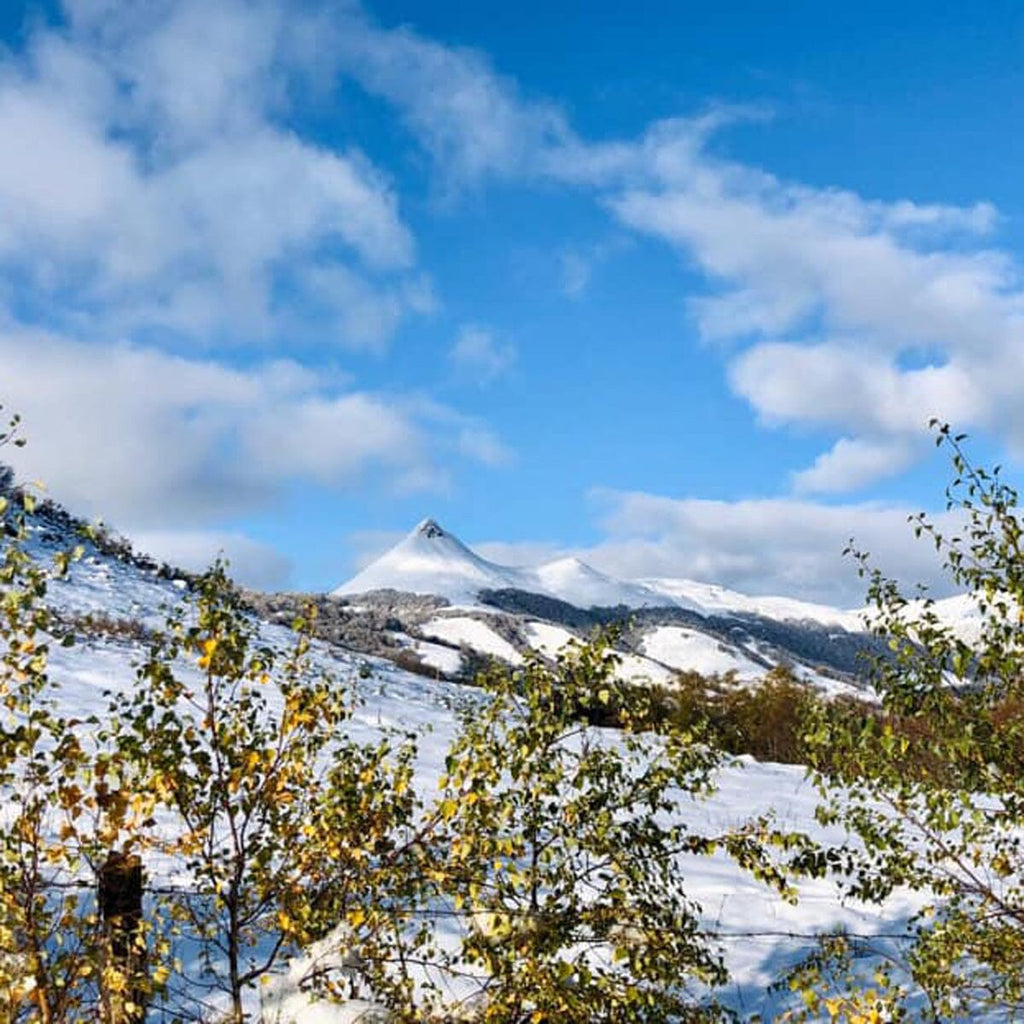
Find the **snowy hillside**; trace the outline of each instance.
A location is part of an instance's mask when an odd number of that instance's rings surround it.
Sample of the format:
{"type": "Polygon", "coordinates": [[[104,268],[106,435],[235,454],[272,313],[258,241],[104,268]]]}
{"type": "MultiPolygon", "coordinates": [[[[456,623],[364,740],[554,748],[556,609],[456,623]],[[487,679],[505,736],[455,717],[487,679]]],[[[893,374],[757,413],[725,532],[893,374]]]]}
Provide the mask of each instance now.
{"type": "MultiPolygon", "coordinates": [[[[839,901],[834,886],[828,881],[802,883],[799,904],[790,906],[723,856],[700,857],[687,855],[678,860],[689,894],[700,906],[703,923],[715,936],[731,976],[720,996],[745,1019],[781,1010],[789,995],[768,990],[779,973],[813,949],[815,935],[840,927],[861,934],[888,934],[899,931],[917,899],[900,891],[882,909],[839,901]]],[[[420,736],[416,786],[429,798],[436,790],[455,725],[454,709],[467,700],[479,700],[479,692],[405,673],[388,662],[320,642],[313,650],[318,664],[355,685],[363,702],[350,727],[359,738],[372,738],[391,725],[413,730],[420,736]]],[[[773,812],[786,826],[825,836],[814,820],[815,794],[799,768],[759,764],[743,758],[720,772],[717,793],[704,803],[686,798],[677,812],[691,827],[718,831],[773,812]]],[[[51,601],[65,614],[103,613],[154,627],[163,620],[165,609],[180,601],[187,583],[89,549],[66,581],[52,588],[51,601]]],[[[104,690],[128,692],[133,686],[142,646],[130,636],[111,636],[100,631],[70,648],[55,651],[50,668],[59,685],[65,713],[81,716],[104,709],[104,690]]],[[[433,525],[424,524],[417,539],[403,548],[400,561],[404,570],[432,572],[439,549],[452,593],[466,593],[474,573],[493,581],[500,570],[481,561],[447,534],[429,536],[433,525]]],[[[340,1024],[356,1020],[357,1008],[312,1006],[283,973],[265,986],[260,1002],[280,1024],[340,1024]]],[[[692,647],[708,670],[726,666],[722,651],[710,647],[702,637],[681,632],[653,634],[646,647],[650,654],[671,665],[692,647]]],[[[501,638],[472,618],[439,616],[431,620],[427,632],[441,640],[475,641],[507,657],[501,638]]],[[[569,631],[534,622],[529,631],[535,645],[554,652],[573,636],[569,631]]],[[[289,638],[283,626],[262,623],[259,642],[279,649],[289,638]]],[[[443,941],[457,941],[459,921],[444,916],[436,924],[443,941]]],[[[43,557],[62,545],[66,538],[35,541],[34,548],[43,557]]],[[[185,973],[200,968],[186,958],[185,973]]],[[[383,575],[365,577],[382,584],[383,575]]],[[[164,881],[156,867],[153,881],[164,881]]]]}
{"type": "Polygon", "coordinates": [[[852,632],[864,629],[863,611],[859,610],[848,611],[785,597],[771,596],[751,596],[717,585],[692,580],[665,578],[652,578],[639,581],[653,591],[675,602],[698,609],[705,615],[739,613],[751,614],[782,621],[807,621],[829,626],[837,626],[852,632]]]}

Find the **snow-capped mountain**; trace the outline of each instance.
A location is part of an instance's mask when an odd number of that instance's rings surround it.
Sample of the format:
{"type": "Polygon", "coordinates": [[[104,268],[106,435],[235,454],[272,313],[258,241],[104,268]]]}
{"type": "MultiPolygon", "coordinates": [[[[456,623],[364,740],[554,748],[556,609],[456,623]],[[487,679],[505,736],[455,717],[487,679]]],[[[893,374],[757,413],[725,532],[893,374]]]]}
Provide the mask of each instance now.
{"type": "Polygon", "coordinates": [[[401,622],[409,656],[419,657],[425,666],[450,675],[460,669],[459,653],[467,650],[516,664],[530,647],[552,657],[563,644],[584,636],[596,625],[628,621],[620,671],[626,676],[670,686],[679,671],[733,675],[739,681],[755,681],[776,665],[788,665],[802,678],[824,690],[843,690],[865,673],[862,654],[873,647],[859,614],[783,598],[755,598],[697,581],[662,579],[626,582],[600,572],[577,558],[565,557],[533,567],[505,566],[483,558],[432,519],[424,519],[402,540],[330,595],[359,607],[376,608],[383,601],[391,618],[401,622]],[[423,595],[449,605],[423,614],[386,594],[423,595]]]}
{"type": "MultiPolygon", "coordinates": [[[[851,684],[862,686],[870,666],[866,657],[881,652],[880,643],[868,632],[869,616],[865,609],[847,610],[781,596],[754,596],[696,580],[663,578],[621,580],[600,572],[577,558],[565,557],[533,567],[505,566],[483,558],[432,519],[425,519],[396,545],[331,594],[350,603],[376,592],[422,595],[452,606],[410,619],[403,610],[396,613],[411,629],[410,649],[428,666],[452,675],[454,647],[516,663],[530,646],[553,656],[556,633],[564,643],[603,623],[629,621],[622,671],[636,677],[666,684],[678,671],[733,675],[742,682],[760,679],[772,666],[787,665],[800,677],[824,690],[838,691],[851,684]],[[437,649],[437,641],[451,646],[437,649]]],[[[978,611],[970,597],[962,595],[935,602],[933,611],[970,641],[978,632],[978,611]]]]}
{"type": "Polygon", "coordinates": [[[419,523],[404,539],[344,584],[332,591],[332,596],[344,596],[388,589],[411,593],[437,595],[457,604],[474,604],[481,590],[511,588],[528,590],[531,582],[528,574],[490,562],[476,554],[453,535],[444,530],[433,520],[428,518],[419,523]]]}
{"type": "Polygon", "coordinates": [[[752,597],[714,585],[691,580],[657,579],[626,581],[604,574],[577,558],[565,557],[534,567],[508,567],[484,559],[431,518],[421,521],[404,539],[331,593],[336,596],[349,596],[381,589],[440,596],[457,605],[479,605],[484,592],[511,589],[555,599],[582,609],[625,607],[633,609],[664,607],[681,608],[706,616],[734,613],[747,613],[782,620],[811,621],[855,631],[864,628],[860,614],[782,597],[752,597]]]}
{"type": "MultiPolygon", "coordinates": [[[[350,580],[333,591],[333,596],[345,596],[387,589],[411,593],[436,595],[459,605],[476,605],[483,591],[511,589],[540,594],[583,608],[602,606],[652,607],[666,603],[665,596],[644,585],[619,581],[603,574],[575,558],[561,558],[534,568],[504,566],[484,559],[429,517],[419,523],[406,537],[350,580]]],[[[674,598],[667,603],[679,604],[674,598]]]]}

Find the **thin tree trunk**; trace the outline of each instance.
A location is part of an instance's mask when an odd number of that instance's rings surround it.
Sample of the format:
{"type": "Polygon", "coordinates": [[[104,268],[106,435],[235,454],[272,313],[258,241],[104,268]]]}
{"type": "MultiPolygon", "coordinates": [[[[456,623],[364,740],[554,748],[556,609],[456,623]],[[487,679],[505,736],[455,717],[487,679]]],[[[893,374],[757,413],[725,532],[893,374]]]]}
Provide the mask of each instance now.
{"type": "Polygon", "coordinates": [[[148,999],[146,961],[143,931],[143,871],[140,858],[136,855],[112,851],[99,871],[98,900],[113,968],[124,984],[102,994],[112,1024],[144,1024],[148,999]]]}
{"type": "Polygon", "coordinates": [[[228,946],[229,974],[232,1002],[232,1018],[233,1024],[244,1024],[244,1016],[242,998],[242,986],[239,963],[240,959],[237,891],[233,882],[228,899],[229,929],[228,946]]]}

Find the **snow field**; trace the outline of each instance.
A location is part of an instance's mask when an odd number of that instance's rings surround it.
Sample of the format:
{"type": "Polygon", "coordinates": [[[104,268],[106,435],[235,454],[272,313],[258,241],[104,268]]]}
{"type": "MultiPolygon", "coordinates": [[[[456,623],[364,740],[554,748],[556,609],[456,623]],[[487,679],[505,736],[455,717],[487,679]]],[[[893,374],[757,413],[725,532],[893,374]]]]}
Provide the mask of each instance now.
{"type": "MultiPolygon", "coordinates": [[[[690,896],[702,906],[702,920],[721,947],[731,979],[721,997],[745,1016],[760,1012],[770,1019],[784,997],[768,993],[768,985],[813,947],[813,936],[840,927],[859,934],[882,935],[900,931],[918,903],[916,897],[900,892],[881,907],[840,902],[835,884],[827,880],[800,883],[800,901],[793,907],[744,873],[721,853],[710,857],[679,857],[678,867],[690,896]]],[[[457,727],[456,710],[467,702],[483,699],[478,691],[409,674],[384,661],[316,644],[312,650],[317,665],[352,683],[362,700],[348,727],[353,738],[371,740],[392,727],[418,735],[417,788],[425,802],[432,800],[444,769],[444,758],[457,727]],[[362,678],[362,666],[369,666],[369,677],[362,678]]],[[[738,759],[719,773],[717,791],[705,802],[681,793],[677,812],[681,821],[700,832],[718,832],[771,812],[781,827],[802,831],[815,838],[837,840],[842,837],[825,831],[813,820],[817,796],[799,768],[738,759]]],[[[109,565],[98,561],[78,563],[67,582],[55,584],[50,595],[64,612],[98,611],[137,618],[157,626],[163,617],[160,608],[180,599],[180,588],[116,563],[109,565]]],[[[106,714],[105,690],[130,692],[142,649],[131,643],[102,638],[51,651],[51,677],[59,683],[64,713],[80,717],[106,714]]],[[[348,1024],[369,1007],[309,1005],[293,984],[305,967],[301,960],[264,990],[264,1005],[281,1009],[280,1024],[348,1024]]],[[[466,643],[513,662],[519,654],[482,621],[459,615],[435,617],[425,631],[453,643],[466,643]]],[[[692,642],[682,630],[656,638],[660,654],[704,656],[704,670],[718,654],[692,642]]],[[[530,641],[549,654],[573,637],[569,631],[542,622],[529,625],[530,641]]],[[[290,632],[281,626],[261,626],[259,641],[280,650],[289,645],[290,632]]],[[[157,861],[146,865],[152,884],[178,884],[173,865],[157,861]]],[[[443,917],[436,922],[442,943],[457,942],[459,922],[443,917]]],[[[197,970],[195,950],[180,949],[188,970],[197,970]]],[[[438,659],[451,649],[431,644],[438,659]]],[[[194,667],[182,665],[182,672],[196,674],[194,667]]],[[[607,742],[617,742],[614,732],[607,732],[607,742]]]]}
{"type": "Polygon", "coordinates": [[[642,640],[642,650],[646,655],[673,668],[683,671],[695,671],[703,675],[723,674],[733,670],[739,680],[750,682],[762,678],[766,672],[765,667],[729,649],[709,636],[683,627],[663,626],[656,628],[642,640]]]}
{"type": "Polygon", "coordinates": [[[521,665],[524,659],[513,646],[484,623],[472,618],[460,616],[445,617],[439,616],[430,620],[421,627],[423,634],[428,637],[438,638],[456,644],[464,644],[482,653],[502,660],[513,665],[521,665]]]}

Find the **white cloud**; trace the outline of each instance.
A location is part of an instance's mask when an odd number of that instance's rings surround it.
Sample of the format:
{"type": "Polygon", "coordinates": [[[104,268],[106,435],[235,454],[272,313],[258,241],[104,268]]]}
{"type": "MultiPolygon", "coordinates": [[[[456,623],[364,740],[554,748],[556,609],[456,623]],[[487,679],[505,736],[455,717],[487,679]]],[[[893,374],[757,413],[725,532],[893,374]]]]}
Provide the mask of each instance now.
{"type": "Polygon", "coordinates": [[[986,395],[978,386],[977,377],[959,363],[902,370],[885,355],[853,341],[838,340],[822,344],[761,343],[735,358],[729,373],[732,385],[768,422],[815,422],[847,430],[866,429],[882,435],[902,437],[924,434],[928,418],[938,415],[961,424],[978,421],[985,415],[986,395]]]}
{"type": "Polygon", "coordinates": [[[293,335],[300,336],[321,330],[328,335],[334,330],[349,347],[381,352],[409,313],[430,313],[437,306],[428,277],[408,278],[397,285],[383,285],[369,282],[366,278],[341,265],[315,265],[302,272],[298,285],[305,299],[301,309],[289,314],[293,335]]]}
{"type": "Polygon", "coordinates": [[[563,280],[563,292],[568,298],[579,299],[587,289],[593,271],[593,261],[576,250],[570,250],[563,253],[560,260],[563,280]]]}
{"type": "Polygon", "coordinates": [[[472,544],[473,550],[485,558],[501,565],[534,567],[561,557],[567,553],[567,549],[548,542],[530,542],[491,541],[472,544]]]}
{"type": "Polygon", "coordinates": [[[221,556],[227,559],[232,577],[242,585],[263,590],[276,590],[288,585],[292,567],[290,560],[271,547],[241,533],[230,531],[187,531],[160,530],[134,532],[130,538],[136,550],[146,553],[177,568],[199,573],[209,567],[215,558],[221,556]]]}
{"type": "MultiPolygon", "coordinates": [[[[1016,384],[1024,375],[1024,289],[1019,264],[987,240],[999,218],[989,202],[964,205],[870,200],[851,191],[784,181],[758,168],[712,155],[707,142],[714,133],[736,120],[767,119],[768,110],[714,105],[698,116],[654,122],[638,139],[589,141],[576,134],[565,112],[547,101],[530,99],[479,52],[445,47],[408,29],[386,30],[356,11],[345,24],[337,66],[397,108],[449,187],[494,177],[549,181],[593,190],[620,225],[673,245],[707,281],[707,293],[690,297],[691,310],[703,339],[727,343],[733,385],[769,425],[794,424],[844,436],[848,442],[909,452],[933,415],[965,427],[990,430],[1018,453],[1024,452],[1024,419],[1016,384]]],[[[571,297],[586,288],[589,262],[572,253],[563,264],[564,287],[571,297]]],[[[855,486],[871,482],[870,460],[860,458],[855,486]]],[[[874,459],[878,474],[890,472],[895,460],[874,459]]],[[[842,476],[833,472],[827,486],[838,487],[842,476]]]]}
{"type": "Polygon", "coordinates": [[[538,154],[560,145],[571,136],[563,114],[552,102],[523,100],[514,79],[496,73],[485,54],[466,48],[454,48],[435,42],[406,27],[382,30],[361,12],[350,8],[347,14],[336,18],[329,29],[331,54],[341,72],[355,77],[368,91],[396,105],[407,124],[445,173],[448,185],[457,186],[475,182],[485,176],[511,177],[536,174],[538,154]]]}
{"type": "Polygon", "coordinates": [[[351,554],[351,561],[354,571],[358,572],[374,561],[406,536],[405,532],[382,530],[363,530],[350,533],[346,538],[346,544],[351,554]]]}
{"type": "MultiPolygon", "coordinates": [[[[600,491],[594,495],[606,510],[601,523],[608,537],[582,555],[599,569],[624,577],[671,576],[698,579],[755,594],[783,594],[849,607],[862,605],[866,584],[858,577],[854,560],[841,554],[852,537],[858,550],[870,552],[872,564],[911,588],[919,582],[934,587],[936,595],[949,592],[933,545],[925,539],[915,541],[907,517],[917,509],[869,504],[828,506],[792,499],[764,499],[733,502],[668,498],[639,493],[600,491]]],[[[932,518],[947,531],[954,521],[951,513],[938,513],[932,518]]]]}
{"type": "Polygon", "coordinates": [[[362,313],[350,314],[337,303],[323,337],[343,345],[380,347],[404,315],[422,307],[404,278],[415,264],[415,245],[390,182],[357,149],[329,150],[282,127],[293,80],[304,75],[316,41],[301,30],[309,15],[260,2],[184,0],[146,5],[71,4],[72,24],[65,29],[37,28],[23,56],[5,55],[0,66],[0,209],[0,274],[11,276],[45,313],[46,322],[66,325],[88,318],[91,329],[105,328],[111,335],[156,326],[203,340],[271,338],[301,312],[302,293],[294,284],[308,266],[346,275],[350,291],[357,291],[362,313]],[[387,313],[366,314],[375,300],[387,313]]]}
{"type": "Polygon", "coordinates": [[[841,438],[830,450],[819,455],[810,467],[794,474],[794,488],[798,493],[853,491],[863,485],[896,474],[909,466],[918,454],[917,446],[901,440],[887,441],[841,438]]]}
{"type": "Polygon", "coordinates": [[[511,370],[517,358],[517,351],[513,344],[498,339],[492,330],[476,325],[467,325],[462,327],[450,351],[450,357],[457,370],[485,386],[511,370]]]}
{"type": "Polygon", "coordinates": [[[857,468],[847,477],[854,488],[904,466],[920,438],[933,415],[961,427],[987,429],[1018,450],[1024,450],[1024,424],[1015,392],[1024,367],[1024,294],[1019,267],[1003,252],[984,247],[984,237],[996,220],[992,207],[983,203],[967,207],[873,202],[849,192],[788,184],[754,168],[713,158],[698,146],[668,166],[651,157],[651,181],[610,196],[608,206],[623,224],[672,244],[706,276],[711,291],[690,304],[704,339],[731,343],[730,382],[768,425],[797,424],[846,434],[836,449],[794,480],[803,486],[834,490],[842,485],[837,459],[857,468]]]}
{"type": "Polygon", "coordinates": [[[458,451],[462,455],[489,467],[499,467],[507,465],[514,460],[514,453],[500,438],[489,429],[481,426],[467,426],[460,432],[458,440],[458,451]]]}
{"type": "Polygon", "coordinates": [[[185,359],[138,346],[85,344],[43,332],[0,331],[0,355],[5,405],[23,414],[28,447],[4,452],[23,474],[43,480],[57,498],[86,513],[109,518],[122,528],[158,528],[171,521],[180,526],[198,525],[267,506],[289,481],[348,488],[372,473],[384,488],[399,491],[445,489],[452,457],[491,463],[490,453],[464,444],[464,433],[473,423],[454,411],[413,398],[350,390],[338,381],[283,361],[240,370],[211,360],[185,359]]]}

